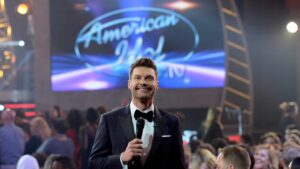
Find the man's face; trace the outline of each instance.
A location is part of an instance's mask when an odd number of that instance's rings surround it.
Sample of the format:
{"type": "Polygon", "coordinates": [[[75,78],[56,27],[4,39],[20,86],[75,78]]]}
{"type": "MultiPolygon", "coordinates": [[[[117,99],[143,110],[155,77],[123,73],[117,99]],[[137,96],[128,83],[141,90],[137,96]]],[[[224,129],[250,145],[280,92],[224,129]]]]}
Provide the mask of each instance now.
{"type": "Polygon", "coordinates": [[[135,100],[152,100],[152,99],[158,88],[158,81],[154,69],[146,67],[137,67],[133,69],[130,79],[128,81],[128,87],[132,94],[132,99],[135,100]]]}

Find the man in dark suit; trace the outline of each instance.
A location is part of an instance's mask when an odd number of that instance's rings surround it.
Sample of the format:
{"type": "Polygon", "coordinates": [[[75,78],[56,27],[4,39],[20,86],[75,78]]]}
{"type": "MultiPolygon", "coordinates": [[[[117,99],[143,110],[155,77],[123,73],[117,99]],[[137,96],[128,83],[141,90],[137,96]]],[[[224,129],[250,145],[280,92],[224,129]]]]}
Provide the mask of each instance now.
{"type": "Polygon", "coordinates": [[[158,89],[157,70],[153,61],[148,58],[140,58],[131,65],[128,83],[128,87],[132,95],[132,100],[128,106],[103,114],[98,129],[92,151],[90,156],[89,169],[184,169],[184,160],[181,135],[177,117],[154,106],[153,102],[155,93],[158,89]],[[141,118],[145,119],[145,123],[141,139],[135,138],[137,118],[141,118]]]}

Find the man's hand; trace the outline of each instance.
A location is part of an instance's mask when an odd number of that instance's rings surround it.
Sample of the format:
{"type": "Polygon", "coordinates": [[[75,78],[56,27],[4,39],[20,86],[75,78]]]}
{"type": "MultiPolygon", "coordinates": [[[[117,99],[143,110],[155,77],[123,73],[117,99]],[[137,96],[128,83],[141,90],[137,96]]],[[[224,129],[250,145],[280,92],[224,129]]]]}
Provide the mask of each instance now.
{"type": "Polygon", "coordinates": [[[124,164],[126,164],[134,158],[132,157],[142,156],[143,152],[142,141],[139,139],[135,139],[131,141],[130,141],[127,146],[125,151],[122,154],[121,159],[124,164]]]}

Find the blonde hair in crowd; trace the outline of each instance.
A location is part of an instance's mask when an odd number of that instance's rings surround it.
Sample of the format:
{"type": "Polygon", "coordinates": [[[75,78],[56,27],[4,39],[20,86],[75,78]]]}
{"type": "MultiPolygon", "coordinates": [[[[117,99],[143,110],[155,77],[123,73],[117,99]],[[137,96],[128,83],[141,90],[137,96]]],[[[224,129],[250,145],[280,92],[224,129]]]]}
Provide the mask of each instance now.
{"type": "Polygon", "coordinates": [[[254,147],[254,153],[255,155],[256,151],[263,149],[267,150],[269,159],[268,165],[268,169],[278,169],[279,167],[279,153],[275,148],[275,147],[269,144],[261,144],[254,147]]]}
{"type": "Polygon", "coordinates": [[[195,152],[192,157],[191,163],[189,165],[189,169],[199,169],[202,164],[204,163],[206,165],[207,169],[214,169],[216,165],[216,156],[209,151],[209,150],[201,148],[198,148],[195,152]]]}
{"type": "Polygon", "coordinates": [[[31,130],[32,134],[38,136],[43,140],[44,140],[50,137],[51,135],[51,131],[46,121],[41,117],[35,117],[31,122],[31,130]]]}

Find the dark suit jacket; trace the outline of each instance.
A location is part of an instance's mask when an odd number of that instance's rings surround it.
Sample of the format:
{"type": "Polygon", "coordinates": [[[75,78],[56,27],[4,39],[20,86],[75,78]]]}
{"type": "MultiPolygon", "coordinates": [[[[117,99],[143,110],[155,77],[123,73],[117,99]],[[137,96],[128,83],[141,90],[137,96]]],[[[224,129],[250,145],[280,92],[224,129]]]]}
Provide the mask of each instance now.
{"type": "MultiPolygon", "coordinates": [[[[130,110],[129,106],[127,106],[102,115],[90,157],[89,165],[89,169],[123,169],[120,160],[120,155],[126,148],[128,143],[135,138],[134,130],[133,128],[130,110]]],[[[144,166],[140,169],[184,169],[184,158],[182,144],[181,134],[179,131],[178,119],[173,115],[165,111],[155,108],[154,129],[154,136],[152,146],[144,166]]],[[[133,168],[130,163],[128,165],[129,169],[133,168]]]]}

